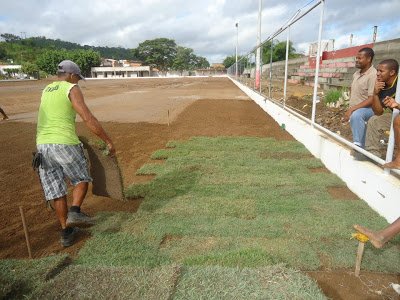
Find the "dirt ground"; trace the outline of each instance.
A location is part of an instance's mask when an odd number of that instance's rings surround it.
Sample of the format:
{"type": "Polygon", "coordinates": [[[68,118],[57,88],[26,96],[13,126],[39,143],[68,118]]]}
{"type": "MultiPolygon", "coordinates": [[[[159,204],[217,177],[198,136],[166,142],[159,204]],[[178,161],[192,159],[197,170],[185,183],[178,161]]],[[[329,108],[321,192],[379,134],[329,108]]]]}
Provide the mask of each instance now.
{"type": "MultiPolygon", "coordinates": [[[[349,122],[343,122],[342,119],[347,109],[345,105],[335,108],[327,107],[324,102],[324,98],[327,92],[319,88],[317,90],[320,100],[316,105],[316,109],[315,122],[320,125],[341,136],[349,141],[352,141],[352,134],[349,122]]],[[[305,85],[287,83],[287,99],[285,102],[285,106],[293,110],[299,114],[311,120],[312,113],[313,87],[305,85]]],[[[283,105],[283,87],[281,82],[273,81],[271,92],[271,98],[276,100],[283,105]]],[[[269,95],[269,89],[266,82],[262,92],[266,95],[269,95]]]]}
{"type": "MultiPolygon", "coordinates": [[[[135,176],[135,171],[148,161],[150,156],[155,150],[163,148],[169,140],[184,140],[194,136],[247,136],[272,137],[282,140],[291,140],[291,136],[283,130],[227,78],[178,78],[172,79],[89,80],[81,84],[88,105],[101,122],[116,144],[117,155],[125,186],[152,178],[144,176],[135,176]]],[[[37,175],[31,170],[31,153],[35,148],[36,112],[39,104],[41,91],[48,81],[31,81],[27,82],[0,82],[0,106],[10,115],[10,120],[0,122],[0,177],[2,189],[1,194],[0,227],[0,259],[9,258],[27,258],[27,253],[19,209],[23,206],[30,235],[33,258],[47,256],[53,253],[67,253],[74,257],[90,236],[84,233],[75,245],[64,249],[59,242],[59,226],[53,211],[46,208],[37,175]]],[[[396,299],[396,293],[389,287],[390,282],[400,283],[400,275],[362,272],[361,278],[356,278],[350,270],[321,270],[307,273],[317,281],[327,296],[334,299],[396,299]]],[[[90,192],[82,208],[92,216],[101,211],[129,211],[134,213],[140,205],[141,200],[132,200],[125,202],[94,196],[90,192]]],[[[77,130],[80,135],[91,136],[82,123],[78,123],[77,130]]]]}

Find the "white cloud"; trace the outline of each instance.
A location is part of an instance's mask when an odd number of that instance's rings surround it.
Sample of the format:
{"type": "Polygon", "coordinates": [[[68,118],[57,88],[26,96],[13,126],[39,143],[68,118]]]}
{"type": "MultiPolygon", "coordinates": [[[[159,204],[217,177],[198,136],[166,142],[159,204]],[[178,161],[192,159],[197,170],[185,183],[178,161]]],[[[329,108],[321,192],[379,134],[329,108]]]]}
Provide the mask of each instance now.
{"type": "MultiPolygon", "coordinates": [[[[195,0],[191,1],[179,0],[119,0],[109,1],[83,0],[79,2],[42,0],[4,1],[0,5],[0,32],[20,35],[23,31],[28,36],[40,36],[97,46],[121,46],[132,49],[145,40],[160,37],[172,38],[180,45],[193,48],[197,55],[206,56],[210,62],[217,62],[234,53],[236,42],[236,30],[235,23],[239,22],[239,51],[242,55],[254,48],[256,41],[258,0],[195,0]]],[[[372,39],[372,27],[378,25],[378,41],[396,38],[400,36],[400,21],[397,14],[400,9],[400,0],[382,0],[374,3],[358,0],[328,0],[325,5],[323,39],[335,39],[336,48],[348,46],[350,33],[354,35],[353,44],[368,42],[372,39]]],[[[310,1],[293,1],[263,0],[262,39],[266,38],[281,26],[301,7],[310,1]]],[[[308,49],[307,45],[317,39],[320,8],[316,9],[293,26],[291,30],[291,39],[299,50],[308,49]]],[[[286,32],[277,37],[281,41],[286,39],[286,32]]]]}

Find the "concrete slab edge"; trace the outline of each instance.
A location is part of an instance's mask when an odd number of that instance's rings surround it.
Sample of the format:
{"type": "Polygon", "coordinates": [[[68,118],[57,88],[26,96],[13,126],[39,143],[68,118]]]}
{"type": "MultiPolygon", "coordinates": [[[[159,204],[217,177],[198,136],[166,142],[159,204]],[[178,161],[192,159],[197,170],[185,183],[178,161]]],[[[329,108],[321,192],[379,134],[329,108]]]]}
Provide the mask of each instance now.
{"type": "Polygon", "coordinates": [[[285,124],[285,128],[296,140],[300,142],[317,158],[319,158],[328,169],[342,179],[347,185],[349,189],[362,199],[374,210],[383,217],[390,223],[396,220],[400,215],[400,207],[399,202],[400,196],[400,180],[394,176],[385,174],[382,168],[370,162],[355,161],[350,154],[350,149],[318,130],[262,96],[248,87],[230,78],[234,83],[280,125],[285,124]]]}

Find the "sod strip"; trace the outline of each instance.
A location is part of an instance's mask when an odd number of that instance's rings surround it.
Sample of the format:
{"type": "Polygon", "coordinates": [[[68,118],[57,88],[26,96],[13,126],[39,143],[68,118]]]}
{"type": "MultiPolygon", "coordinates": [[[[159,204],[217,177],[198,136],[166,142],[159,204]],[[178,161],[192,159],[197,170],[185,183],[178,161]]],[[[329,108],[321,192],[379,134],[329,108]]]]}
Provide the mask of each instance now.
{"type": "Polygon", "coordinates": [[[180,272],[178,267],[173,265],[152,269],[142,268],[116,267],[98,267],[70,266],[58,276],[36,290],[33,294],[31,298],[36,299],[168,299],[172,292],[176,279],[176,273],[180,272]]]}
{"type": "Polygon", "coordinates": [[[35,287],[40,287],[49,279],[57,275],[69,262],[69,261],[66,255],[56,255],[40,259],[30,260],[18,260],[14,259],[10,260],[0,260],[0,299],[21,299],[28,296],[35,287]]]}
{"type": "Polygon", "coordinates": [[[286,268],[281,265],[269,266],[271,267],[250,269],[228,268],[224,268],[216,266],[212,267],[193,267],[185,269],[177,286],[174,299],[275,299],[326,299],[326,298],[315,283],[311,279],[297,271],[286,268]]]}

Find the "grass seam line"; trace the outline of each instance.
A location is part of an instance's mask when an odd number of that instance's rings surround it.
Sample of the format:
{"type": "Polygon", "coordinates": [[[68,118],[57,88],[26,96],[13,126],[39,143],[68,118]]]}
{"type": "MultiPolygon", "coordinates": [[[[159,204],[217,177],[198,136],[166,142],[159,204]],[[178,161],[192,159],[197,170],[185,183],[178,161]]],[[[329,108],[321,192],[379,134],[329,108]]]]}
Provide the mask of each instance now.
{"type": "Polygon", "coordinates": [[[173,287],[170,295],[168,298],[168,300],[173,300],[175,296],[177,288],[177,287],[182,276],[183,270],[183,266],[181,265],[180,265],[176,266],[176,267],[172,277],[173,285],[173,287]]]}
{"type": "Polygon", "coordinates": [[[58,275],[65,269],[70,265],[72,264],[72,259],[68,256],[66,256],[63,260],[58,263],[53,269],[49,270],[45,277],[45,281],[48,281],[54,278],[58,275]]]}

